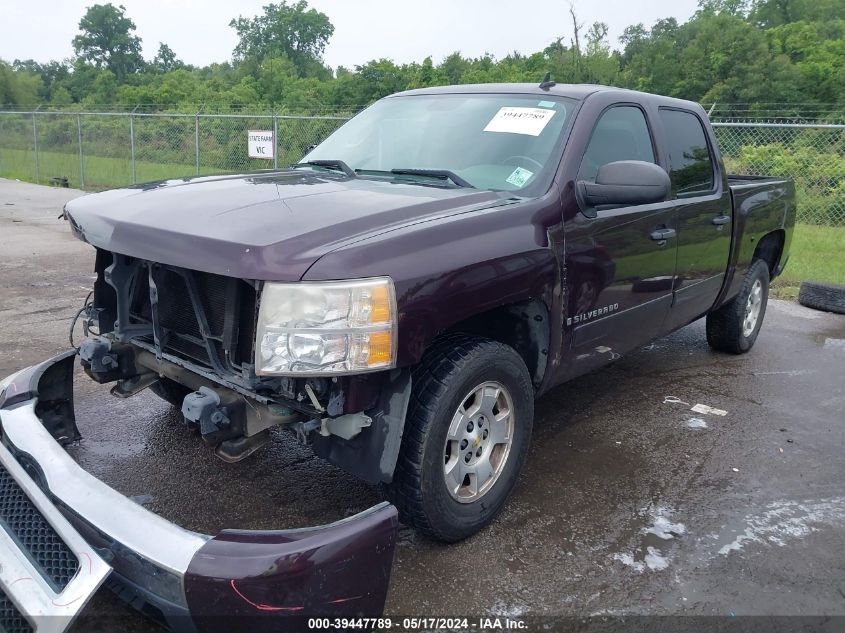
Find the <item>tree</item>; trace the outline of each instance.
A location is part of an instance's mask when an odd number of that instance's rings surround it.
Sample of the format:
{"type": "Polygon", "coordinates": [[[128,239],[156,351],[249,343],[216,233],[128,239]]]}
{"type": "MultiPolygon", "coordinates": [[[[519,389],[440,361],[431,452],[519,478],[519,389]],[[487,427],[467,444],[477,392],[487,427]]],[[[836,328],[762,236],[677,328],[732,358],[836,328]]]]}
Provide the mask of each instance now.
{"type": "Polygon", "coordinates": [[[104,68],[95,70],[96,74],[88,92],[83,101],[89,107],[107,108],[116,103],[118,83],[114,74],[109,69],[104,68]]]}
{"type": "Polygon", "coordinates": [[[699,0],[699,12],[713,14],[725,14],[744,17],[748,14],[748,0],[699,0]]]}
{"type": "Polygon", "coordinates": [[[357,97],[357,103],[366,104],[393,93],[404,90],[408,84],[405,69],[396,65],[393,61],[386,59],[368,61],[364,66],[356,66],[358,82],[360,87],[357,97]]]}
{"type": "Polygon", "coordinates": [[[236,61],[251,60],[260,65],[265,58],[287,57],[298,69],[300,76],[313,75],[315,62],[319,63],[326,46],[334,31],[334,27],[325,14],[309,8],[306,0],[300,0],[290,5],[284,0],[277,4],[269,4],[263,7],[264,14],[251,18],[238,17],[230,22],[230,26],[234,28],[240,40],[234,51],[236,61]]]}
{"type": "Polygon", "coordinates": [[[763,28],[775,27],[800,21],[817,22],[845,19],[845,2],[841,0],[755,0],[750,14],[750,18],[754,24],[763,28]]]}
{"type": "Polygon", "coordinates": [[[13,69],[17,72],[27,73],[40,76],[41,82],[38,92],[38,97],[43,101],[48,102],[53,100],[55,90],[61,88],[61,84],[67,80],[70,74],[70,70],[67,64],[63,62],[51,61],[45,64],[39,63],[31,59],[23,60],[15,59],[12,65],[13,69]]]}
{"type": "Polygon", "coordinates": [[[184,63],[177,58],[173,50],[166,43],[160,43],[158,51],[151,64],[151,68],[154,72],[161,73],[167,73],[184,67],[184,63]]]}
{"type": "Polygon", "coordinates": [[[106,68],[114,74],[118,82],[122,82],[127,75],[134,73],[141,69],[144,63],[141,54],[141,39],[133,33],[136,27],[133,21],[125,15],[125,7],[121,5],[117,7],[110,3],[102,5],[97,4],[90,6],[79,23],[80,34],[73,38],[73,45],[78,58],[99,68],[106,68]]]}
{"type": "Polygon", "coordinates": [[[582,82],[582,54],[580,40],[580,32],[584,25],[579,23],[575,11],[574,2],[570,2],[569,11],[573,26],[572,50],[575,75],[578,82],[582,82]]]}
{"type": "Polygon", "coordinates": [[[0,59],[0,105],[8,105],[30,107],[38,101],[38,92],[41,84],[39,76],[32,73],[19,71],[15,72],[12,67],[0,59]]]}
{"type": "Polygon", "coordinates": [[[680,67],[680,53],[682,49],[680,27],[674,18],[658,20],[649,31],[639,25],[627,28],[621,41],[626,45],[621,57],[621,85],[629,88],[674,96],[681,96],[676,91],[676,85],[686,69],[680,67]]]}
{"type": "Polygon", "coordinates": [[[607,39],[609,28],[607,24],[602,22],[594,22],[586,34],[586,43],[585,52],[582,56],[581,61],[583,81],[600,84],[615,84],[618,80],[620,63],[619,54],[611,51],[607,39]]]}
{"type": "Polygon", "coordinates": [[[272,105],[283,104],[293,87],[299,79],[297,68],[286,56],[277,58],[266,58],[262,63],[256,74],[257,86],[265,101],[272,105]]]}

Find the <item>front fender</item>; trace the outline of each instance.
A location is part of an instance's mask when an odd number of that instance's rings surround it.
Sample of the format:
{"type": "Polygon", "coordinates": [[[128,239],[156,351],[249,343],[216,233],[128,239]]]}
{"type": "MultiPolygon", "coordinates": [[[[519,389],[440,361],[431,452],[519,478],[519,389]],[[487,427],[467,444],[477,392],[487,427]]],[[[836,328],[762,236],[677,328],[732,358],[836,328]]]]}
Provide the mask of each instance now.
{"type": "Polygon", "coordinates": [[[548,306],[555,305],[554,290],[557,278],[557,259],[546,238],[551,218],[560,220],[559,203],[555,195],[539,199],[504,203],[500,206],[408,226],[340,248],[321,257],[308,271],[302,279],[315,281],[390,275],[395,284],[399,317],[398,330],[397,367],[416,365],[430,344],[440,333],[477,315],[505,306],[539,299],[548,306]]]}

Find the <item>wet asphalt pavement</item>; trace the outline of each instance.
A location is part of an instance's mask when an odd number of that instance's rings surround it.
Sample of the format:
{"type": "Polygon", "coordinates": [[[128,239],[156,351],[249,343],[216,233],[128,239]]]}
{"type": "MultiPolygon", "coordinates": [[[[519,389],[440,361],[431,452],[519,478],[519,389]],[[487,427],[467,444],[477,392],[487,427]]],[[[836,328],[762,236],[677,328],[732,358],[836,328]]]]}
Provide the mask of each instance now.
{"type": "MultiPolygon", "coordinates": [[[[556,389],[538,401],[534,435],[526,468],[502,517],[476,537],[451,547],[430,542],[403,527],[400,536],[386,612],[395,615],[555,615],[630,614],[845,615],[845,317],[813,311],[791,303],[771,300],[762,332],[752,353],[738,357],[714,353],[706,346],[703,320],[590,375],[556,389]],[[690,412],[698,402],[728,411],[724,417],[690,412]],[[668,395],[690,404],[663,403],[668,395]]],[[[180,420],[180,416],[148,391],[123,402],[79,373],[76,383],[77,418],[84,439],[69,450],[84,467],[119,490],[186,528],[211,533],[223,528],[279,528],[329,523],[377,503],[377,492],[317,458],[288,434],[277,433],[270,445],[242,464],[225,465],[180,420]]],[[[65,222],[56,219],[63,203],[79,193],[0,180],[0,375],[5,375],[67,349],[68,322],[83,301],[93,281],[93,249],[73,239],[65,222]]],[[[96,615],[120,616],[126,631],[158,630],[102,588],[73,630],[103,630],[96,615]]]]}

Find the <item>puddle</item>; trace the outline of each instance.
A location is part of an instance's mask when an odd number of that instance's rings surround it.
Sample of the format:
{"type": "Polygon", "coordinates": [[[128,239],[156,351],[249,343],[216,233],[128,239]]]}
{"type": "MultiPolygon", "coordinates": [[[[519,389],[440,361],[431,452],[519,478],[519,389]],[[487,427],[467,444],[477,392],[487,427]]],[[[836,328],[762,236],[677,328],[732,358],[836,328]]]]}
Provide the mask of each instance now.
{"type": "Polygon", "coordinates": [[[514,618],[518,618],[526,614],[527,610],[526,605],[518,604],[509,604],[501,600],[496,600],[489,612],[491,615],[496,616],[514,618]]]}
{"type": "Polygon", "coordinates": [[[701,418],[693,417],[686,421],[686,427],[693,429],[707,429],[708,427],[707,422],[701,418]]]}
{"type": "Polygon", "coordinates": [[[804,369],[798,369],[794,370],[773,371],[757,372],[753,372],[753,376],[770,376],[783,375],[793,377],[812,374],[816,373],[816,370],[804,369]]]}
{"type": "Polygon", "coordinates": [[[782,501],[769,504],[762,512],[746,516],[739,527],[726,526],[719,534],[710,535],[719,547],[717,553],[724,556],[743,550],[750,543],[784,547],[789,541],[803,538],[814,532],[819,531],[820,526],[845,525],[845,497],[805,502],[782,501]]]}
{"type": "Polygon", "coordinates": [[[614,554],[612,558],[640,573],[647,570],[654,571],[662,571],[669,567],[671,560],[669,550],[673,540],[685,534],[687,529],[683,523],[671,521],[672,510],[663,506],[649,509],[646,515],[650,521],[650,525],[645,526],[639,531],[640,541],[631,551],[614,554]]]}
{"type": "Polygon", "coordinates": [[[822,346],[823,349],[834,349],[841,350],[845,351],[845,339],[831,338],[825,338],[824,342],[822,346]]]}

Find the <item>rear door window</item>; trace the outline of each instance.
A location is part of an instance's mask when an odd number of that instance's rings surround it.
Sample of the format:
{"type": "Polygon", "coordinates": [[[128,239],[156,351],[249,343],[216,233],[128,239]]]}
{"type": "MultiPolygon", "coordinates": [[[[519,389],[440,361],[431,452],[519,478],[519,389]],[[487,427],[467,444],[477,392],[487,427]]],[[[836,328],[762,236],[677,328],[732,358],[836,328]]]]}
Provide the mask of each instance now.
{"type": "Polygon", "coordinates": [[[603,114],[596,125],[579,169],[578,179],[594,182],[599,168],[611,162],[627,160],[636,160],[655,163],[652,140],[644,114],[637,106],[614,106],[603,114]]]}
{"type": "Polygon", "coordinates": [[[709,194],[715,189],[714,167],[712,157],[703,126],[699,118],[690,112],[661,108],[660,113],[661,120],[665,129],[670,163],[670,173],[674,195],[680,197],[709,194]]]}

